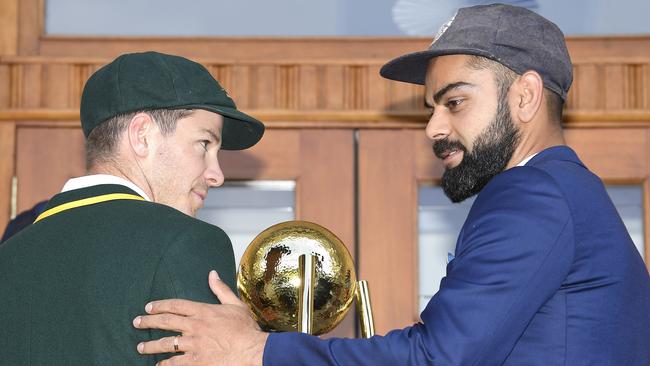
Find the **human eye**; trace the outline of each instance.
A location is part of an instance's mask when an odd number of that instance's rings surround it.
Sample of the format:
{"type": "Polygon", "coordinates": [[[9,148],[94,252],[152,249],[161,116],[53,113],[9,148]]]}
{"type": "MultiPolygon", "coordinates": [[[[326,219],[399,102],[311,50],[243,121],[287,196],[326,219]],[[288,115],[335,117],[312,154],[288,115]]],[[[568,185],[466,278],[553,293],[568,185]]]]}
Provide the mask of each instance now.
{"type": "Polygon", "coordinates": [[[453,99],[449,99],[445,104],[446,107],[452,111],[459,108],[465,99],[459,98],[451,98],[453,99]]]}
{"type": "Polygon", "coordinates": [[[208,148],[209,143],[210,145],[210,140],[201,140],[200,143],[203,149],[207,152],[208,148]]]}

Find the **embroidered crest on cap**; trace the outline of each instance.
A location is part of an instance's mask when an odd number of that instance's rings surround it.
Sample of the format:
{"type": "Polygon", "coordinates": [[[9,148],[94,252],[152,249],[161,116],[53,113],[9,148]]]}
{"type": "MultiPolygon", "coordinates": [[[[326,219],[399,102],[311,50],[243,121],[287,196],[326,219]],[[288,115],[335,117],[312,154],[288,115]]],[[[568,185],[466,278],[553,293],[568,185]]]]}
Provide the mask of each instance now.
{"type": "Polygon", "coordinates": [[[454,21],[457,14],[457,11],[451,18],[440,27],[433,40],[429,47],[435,43],[445,32],[451,25],[453,21],[454,21]]]}

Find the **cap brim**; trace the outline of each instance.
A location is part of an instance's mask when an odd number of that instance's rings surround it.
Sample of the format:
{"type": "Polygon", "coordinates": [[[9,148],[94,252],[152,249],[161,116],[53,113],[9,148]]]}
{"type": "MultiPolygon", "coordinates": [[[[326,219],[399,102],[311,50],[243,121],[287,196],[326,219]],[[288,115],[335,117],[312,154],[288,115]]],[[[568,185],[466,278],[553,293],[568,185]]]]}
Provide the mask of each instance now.
{"type": "Polygon", "coordinates": [[[386,63],[380,70],[380,75],[385,78],[415,84],[424,85],[426,80],[426,73],[430,60],[436,57],[447,55],[461,54],[481,56],[493,59],[493,56],[481,50],[471,49],[435,49],[410,53],[396,58],[386,63]]]}
{"type": "Polygon", "coordinates": [[[241,150],[249,148],[256,144],[262,137],[265,131],[265,127],[262,122],[234,108],[210,105],[190,105],[185,107],[203,109],[214,112],[223,116],[222,142],[221,149],[228,150],[241,150]]]}
{"type": "Polygon", "coordinates": [[[222,133],[222,143],[221,148],[225,150],[240,150],[249,148],[256,144],[262,137],[266,127],[258,120],[248,115],[237,110],[225,110],[220,113],[224,118],[224,123],[222,133]]]}

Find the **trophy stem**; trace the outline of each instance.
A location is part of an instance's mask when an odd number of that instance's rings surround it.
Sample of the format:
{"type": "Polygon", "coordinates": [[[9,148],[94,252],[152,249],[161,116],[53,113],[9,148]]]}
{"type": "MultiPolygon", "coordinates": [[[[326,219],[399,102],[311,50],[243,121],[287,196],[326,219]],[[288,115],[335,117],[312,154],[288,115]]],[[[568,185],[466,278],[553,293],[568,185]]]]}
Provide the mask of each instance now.
{"type": "Polygon", "coordinates": [[[367,281],[361,280],[356,282],[358,283],[355,292],[357,312],[359,316],[359,324],[361,332],[361,336],[364,338],[369,338],[375,335],[374,323],[367,281]]]}
{"type": "Polygon", "coordinates": [[[309,254],[299,255],[299,267],[300,283],[298,303],[298,330],[303,333],[312,334],[313,322],[314,289],[316,263],[315,256],[309,254]]]}

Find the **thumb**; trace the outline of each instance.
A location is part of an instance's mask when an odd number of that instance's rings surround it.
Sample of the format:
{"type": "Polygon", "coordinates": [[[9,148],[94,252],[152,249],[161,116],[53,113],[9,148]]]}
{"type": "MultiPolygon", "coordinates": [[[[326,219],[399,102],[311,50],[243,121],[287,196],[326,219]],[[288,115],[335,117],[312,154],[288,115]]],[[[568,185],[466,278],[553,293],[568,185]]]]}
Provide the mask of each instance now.
{"type": "Polygon", "coordinates": [[[213,269],[209,274],[208,281],[210,289],[219,300],[223,304],[229,304],[240,305],[241,303],[237,295],[233,293],[231,289],[222,281],[220,279],[217,272],[213,269]]]}

